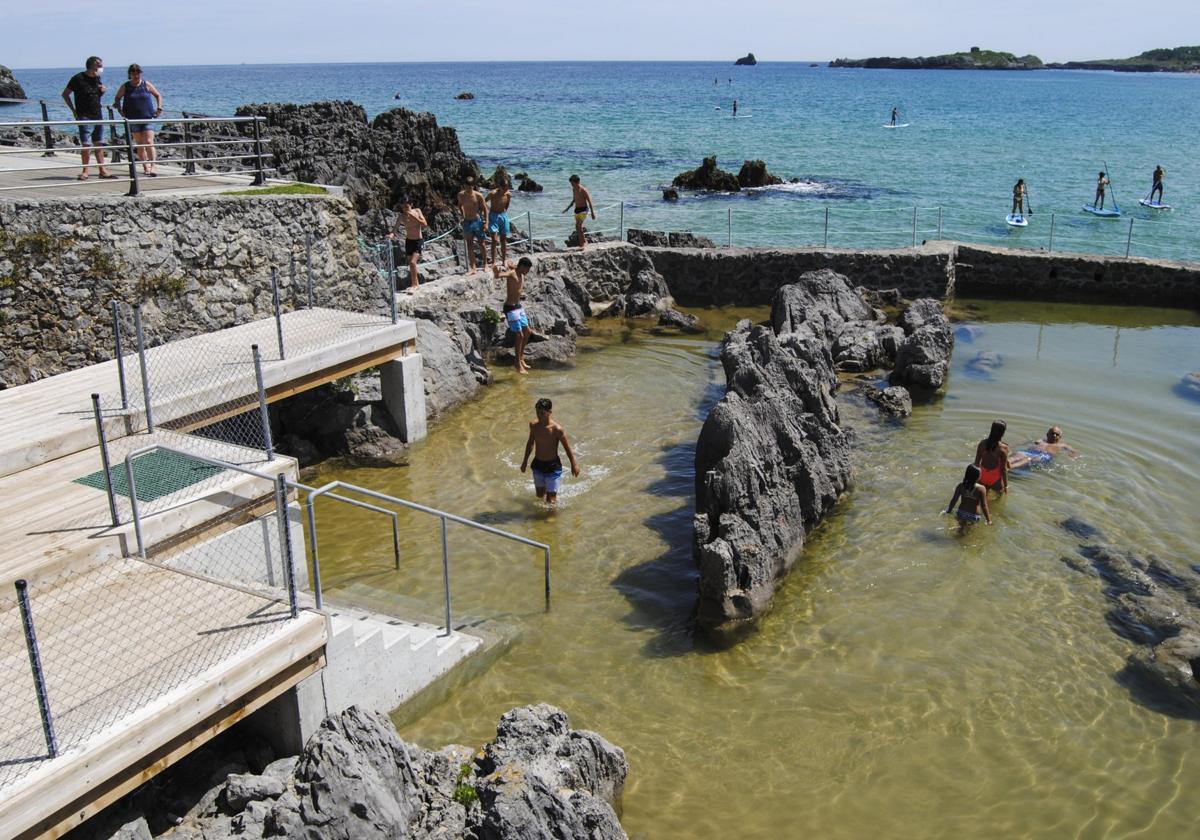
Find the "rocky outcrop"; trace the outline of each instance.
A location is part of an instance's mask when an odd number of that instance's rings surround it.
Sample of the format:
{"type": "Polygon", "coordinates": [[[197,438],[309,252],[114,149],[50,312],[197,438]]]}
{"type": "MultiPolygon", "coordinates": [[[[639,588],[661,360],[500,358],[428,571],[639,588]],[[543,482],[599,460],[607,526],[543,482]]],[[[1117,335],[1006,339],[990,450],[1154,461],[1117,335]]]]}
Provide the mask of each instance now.
{"type": "Polygon", "coordinates": [[[364,108],[349,101],[305,104],[257,104],[238,107],[237,116],[265,116],[270,149],[279,175],[309,182],[342,185],[358,212],[394,206],[401,194],[422,208],[434,229],[449,228],[454,222],[453,200],[466,174],[481,179],[477,164],[462,152],[454,127],[439,126],[433,114],[394,109],[380,114],[368,123],[364,108]]]}
{"type": "Polygon", "coordinates": [[[665,201],[678,201],[680,197],[677,189],[673,187],[669,187],[662,190],[662,196],[665,201]]]}
{"type": "Polygon", "coordinates": [[[900,386],[891,386],[884,388],[869,388],[864,391],[867,399],[877,405],[882,412],[892,417],[903,418],[911,415],[913,406],[911,396],[907,389],[900,386]]]}
{"type": "MultiPolygon", "coordinates": [[[[1136,699],[1149,707],[1200,720],[1200,570],[1185,564],[1171,564],[1153,556],[1144,557],[1132,551],[1120,550],[1101,542],[1081,544],[1077,555],[1061,558],[1073,570],[1097,577],[1102,583],[1110,604],[1106,622],[1114,632],[1139,646],[1130,656],[1120,678],[1136,699]]],[[[1072,518],[1062,523],[1065,530],[1088,539],[1104,539],[1097,528],[1072,518]]]]}
{"type": "Polygon", "coordinates": [[[784,183],[782,179],[770,173],[762,160],[745,160],[736,178],[741,188],[757,188],[784,183]]]}
{"type": "Polygon", "coordinates": [[[645,247],[702,248],[716,248],[715,243],[709,238],[695,235],[689,231],[654,231],[631,228],[626,230],[626,238],[629,243],[645,247]]]}
{"type": "Polygon", "coordinates": [[[698,622],[703,630],[722,638],[734,636],[769,607],[778,579],[792,567],[808,534],[831,508],[850,482],[850,440],[839,424],[838,408],[833,396],[838,383],[834,351],[847,331],[871,335],[887,328],[880,315],[852,290],[845,278],[830,272],[811,272],[777,292],[770,326],[754,326],[744,320],[726,337],[720,354],[727,381],[726,393],[709,414],[700,433],[695,458],[696,502],[694,549],[699,572],[698,622]]]}
{"type": "Polygon", "coordinates": [[[737,59],[734,63],[740,66],[753,66],[757,64],[757,60],[752,52],[745,56],[737,59]]]}
{"type": "Polygon", "coordinates": [[[527,192],[538,193],[543,192],[544,187],[526,174],[522,172],[517,174],[514,178],[518,184],[517,190],[520,192],[527,192]]]}
{"type": "Polygon", "coordinates": [[[1043,62],[1035,55],[1016,56],[1012,53],[984,50],[973,46],[970,51],[924,57],[875,57],[863,59],[853,59],[839,58],[829,63],[829,67],[842,68],[895,69],[1005,70],[1026,70],[1043,68],[1043,62]]]}
{"type": "Polygon", "coordinates": [[[468,101],[473,100],[476,98],[473,92],[464,91],[456,95],[453,99],[464,101],[468,101]]]}
{"type": "Polygon", "coordinates": [[[191,758],[167,773],[165,779],[129,798],[82,830],[94,837],[150,838],[152,827],[163,826],[164,835],[174,840],[213,840],[285,837],[342,840],[465,838],[504,840],[561,837],[619,840],[626,837],[612,805],[620,796],[629,768],[623,751],[595,733],[571,728],[566,713],[548,705],[515,708],[501,718],[495,740],[476,751],[456,744],[435,752],[402,741],[387,717],[353,707],[324,721],[298,757],[283,758],[253,772],[240,752],[220,769],[187,776],[191,758]],[[154,791],[180,789],[182,794],[166,801],[155,799],[154,791]],[[178,814],[180,800],[196,803],[178,814]]]}
{"type": "Polygon", "coordinates": [[[896,353],[895,367],[890,376],[892,384],[905,385],[927,392],[936,392],[944,386],[948,375],[950,357],[954,343],[954,333],[943,313],[940,301],[929,299],[917,300],[906,309],[901,318],[901,325],[905,333],[896,353]]]}
{"type": "Polygon", "coordinates": [[[673,178],[672,185],[678,188],[692,190],[730,192],[739,192],[741,187],[736,176],[717,167],[717,159],[715,155],[704,158],[701,166],[697,169],[681,173],[673,178]]]}
{"type": "Polygon", "coordinates": [[[22,100],[26,99],[25,91],[15,78],[10,69],[0,64],[0,99],[18,99],[22,100]]]}

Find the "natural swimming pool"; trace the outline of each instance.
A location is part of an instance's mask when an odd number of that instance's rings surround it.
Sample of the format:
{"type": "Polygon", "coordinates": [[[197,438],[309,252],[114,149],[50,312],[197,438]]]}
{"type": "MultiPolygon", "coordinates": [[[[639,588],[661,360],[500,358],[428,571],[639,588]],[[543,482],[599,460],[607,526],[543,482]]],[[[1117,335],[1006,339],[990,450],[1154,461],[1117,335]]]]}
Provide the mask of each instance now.
{"type": "MultiPolygon", "coordinates": [[[[960,301],[955,310],[980,328],[973,341],[957,343],[948,393],[896,427],[849,397],[842,418],[859,432],[855,488],[813,537],[758,632],[730,650],[710,650],[689,632],[695,580],[691,556],[692,454],[703,415],[723,390],[715,343],[738,316],[764,317],[764,311],[699,311],[710,333],[698,338],[667,337],[609,324],[581,342],[577,368],[517,379],[504,370],[479,400],[445,418],[411,454],[410,466],[386,471],[327,470],[337,476],[479,519],[553,545],[554,605],[542,613],[539,556],[452,531],[454,597],[459,612],[499,619],[520,632],[510,648],[487,672],[414,721],[402,721],[402,734],[425,745],[486,741],[500,713],[525,702],[551,702],[625,749],[631,762],[622,818],[631,837],[857,837],[884,830],[891,837],[1102,836],[1185,836],[1196,822],[1185,791],[1200,783],[1196,722],[1143,706],[1115,678],[1134,646],[1109,631],[1102,585],[1061,562],[1081,541],[1059,526],[1070,515],[1100,527],[1111,544],[1173,563],[1192,562],[1200,532],[1188,479],[1200,469],[1200,407],[1174,391],[1183,373],[1200,368],[1200,317],[1184,311],[960,301]],[[1006,418],[1014,449],[1057,423],[1084,457],[1013,479],[1010,496],[994,504],[997,525],[954,537],[952,519],[939,514],[993,418],[1006,418]],[[552,515],[534,505],[528,477],[517,472],[534,399],[548,395],[575,445],[585,474],[564,487],[561,509],[552,515]],[[1001,355],[989,378],[967,368],[982,350],[1001,355]]],[[[326,587],[371,587],[421,599],[436,617],[440,600],[440,553],[435,520],[406,520],[403,571],[391,572],[390,539],[370,516],[332,510],[321,523],[326,587]]]]}

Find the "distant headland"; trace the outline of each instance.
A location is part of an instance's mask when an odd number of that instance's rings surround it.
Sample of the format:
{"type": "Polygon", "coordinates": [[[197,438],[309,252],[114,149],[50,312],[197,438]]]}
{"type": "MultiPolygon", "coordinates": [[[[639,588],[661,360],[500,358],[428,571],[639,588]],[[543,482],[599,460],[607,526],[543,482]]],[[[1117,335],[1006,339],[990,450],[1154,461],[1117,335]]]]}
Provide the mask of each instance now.
{"type": "Polygon", "coordinates": [[[1032,55],[1018,57],[1011,53],[987,50],[972,46],[969,51],[926,57],[908,58],[878,57],[863,59],[853,59],[839,58],[829,63],[829,67],[856,68],[913,69],[997,70],[1018,70],[1041,69],[1044,65],[1039,57],[1032,55]]]}
{"type": "Polygon", "coordinates": [[[969,51],[926,57],[877,57],[862,59],[839,58],[829,63],[829,67],[852,68],[989,70],[1069,69],[1106,70],[1125,72],[1200,72],[1200,46],[1151,49],[1131,58],[1045,63],[1035,55],[1017,56],[1013,53],[987,50],[972,46],[969,51]]]}

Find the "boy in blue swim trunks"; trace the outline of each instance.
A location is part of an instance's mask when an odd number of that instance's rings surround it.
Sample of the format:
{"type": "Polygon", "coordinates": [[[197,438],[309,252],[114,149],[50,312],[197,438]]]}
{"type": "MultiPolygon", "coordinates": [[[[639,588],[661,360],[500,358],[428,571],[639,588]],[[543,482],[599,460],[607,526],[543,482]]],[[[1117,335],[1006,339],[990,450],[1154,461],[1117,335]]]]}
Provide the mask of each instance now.
{"type": "Polygon", "coordinates": [[[562,463],[557,451],[560,443],[570,460],[572,476],[580,476],[580,469],[563,427],[552,419],[552,402],[546,398],[540,398],[535,405],[537,419],[529,423],[529,435],[520,469],[522,473],[531,468],[537,498],[544,499],[549,505],[555,505],[559,490],[562,473],[562,463]],[[533,462],[529,464],[530,454],[534,455],[533,462]]]}
{"type": "Polygon", "coordinates": [[[518,262],[515,270],[511,269],[502,271],[499,265],[491,266],[496,279],[506,279],[506,295],[503,310],[507,331],[514,336],[515,365],[518,373],[523,375],[528,373],[529,368],[524,359],[524,349],[531,335],[529,321],[521,302],[524,279],[532,268],[532,261],[527,257],[522,257],[518,262]]]}
{"type": "Polygon", "coordinates": [[[468,270],[473,272],[477,268],[484,268],[487,262],[486,233],[488,222],[488,209],[483,194],[476,188],[473,176],[467,175],[464,180],[462,189],[457,196],[458,206],[463,216],[462,229],[467,254],[468,270]],[[478,241],[481,255],[478,265],[476,264],[474,249],[476,240],[478,241]]]}
{"type": "Polygon", "coordinates": [[[497,247],[499,243],[502,264],[507,264],[507,239],[510,228],[509,220],[507,214],[511,199],[511,187],[506,175],[498,180],[495,188],[488,194],[489,215],[490,221],[488,227],[491,243],[491,264],[496,265],[497,247]]]}

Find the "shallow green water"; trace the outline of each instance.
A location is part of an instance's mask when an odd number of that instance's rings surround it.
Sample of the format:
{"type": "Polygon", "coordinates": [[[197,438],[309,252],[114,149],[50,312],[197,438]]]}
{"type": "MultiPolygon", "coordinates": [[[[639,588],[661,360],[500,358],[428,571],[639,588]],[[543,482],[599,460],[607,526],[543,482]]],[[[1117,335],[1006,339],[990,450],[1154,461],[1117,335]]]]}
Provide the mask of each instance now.
{"type": "MultiPolygon", "coordinates": [[[[418,720],[403,724],[403,735],[427,745],[488,740],[499,714],[518,704],[544,700],[567,709],[574,725],[597,730],[626,749],[631,766],[622,819],[632,837],[1001,837],[1181,837],[1194,835],[1198,821],[1188,793],[1200,784],[1200,727],[1140,705],[1114,678],[1133,647],[1108,630],[1101,584],[1060,563],[1079,543],[1057,525],[1074,514],[1102,528],[1112,543],[1179,563],[1192,560],[1200,533],[1189,479],[1200,471],[1200,406],[1172,392],[1182,373],[1200,368],[1200,318],[1178,311],[959,302],[983,326],[982,336],[956,347],[949,393],[899,427],[884,426],[851,400],[842,411],[861,437],[854,490],[812,539],[757,635],[719,653],[697,645],[688,628],[695,586],[690,551],[693,444],[710,401],[721,393],[714,343],[738,313],[701,313],[713,330],[702,340],[619,331],[584,340],[576,369],[502,379],[476,402],[439,424],[404,469],[329,473],[486,521],[549,543],[554,549],[554,606],[543,614],[539,556],[451,529],[456,610],[513,623],[521,638],[488,672],[418,720]],[[1013,480],[1010,496],[995,505],[997,524],[956,539],[949,518],[938,515],[993,416],[1008,419],[1011,444],[1032,440],[1055,422],[1084,457],[1013,480]],[[585,475],[567,483],[556,514],[537,507],[519,464],[533,399],[549,395],[577,448],[585,475]],[[997,350],[1004,358],[992,381],[969,377],[966,362],[979,350],[997,350]]],[[[369,517],[328,508],[321,518],[326,585],[394,591],[439,609],[440,577],[436,522],[416,519],[406,526],[403,572],[392,572],[387,528],[369,517]]]]}

